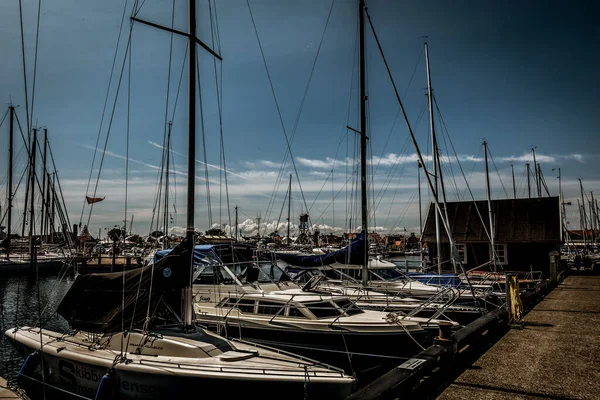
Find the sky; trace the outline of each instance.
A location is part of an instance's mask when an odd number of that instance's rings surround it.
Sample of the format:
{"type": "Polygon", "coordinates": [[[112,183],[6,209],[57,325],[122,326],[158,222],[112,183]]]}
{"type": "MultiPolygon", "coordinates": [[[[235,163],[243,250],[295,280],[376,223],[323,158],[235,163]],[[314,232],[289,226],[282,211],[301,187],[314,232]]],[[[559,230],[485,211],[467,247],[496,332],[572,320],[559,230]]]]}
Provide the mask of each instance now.
{"type": "MultiPolygon", "coordinates": [[[[420,150],[431,173],[431,151],[426,91],[427,83],[424,42],[428,42],[432,87],[436,104],[434,124],[442,158],[442,174],[448,200],[485,199],[486,183],[482,139],[488,142],[491,197],[513,197],[512,165],[517,197],[527,197],[526,163],[533,165],[533,148],[550,196],[558,196],[559,168],[570,229],[580,228],[577,200],[581,198],[579,178],[587,201],[592,193],[600,198],[600,179],[596,167],[600,158],[600,79],[600,28],[595,19],[600,7],[595,1],[418,1],[366,0],[368,11],[420,150]]],[[[198,38],[223,57],[221,62],[198,46],[199,104],[197,108],[195,227],[200,230],[235,225],[234,207],[238,205],[238,227],[243,235],[254,235],[260,217],[261,233],[285,232],[289,175],[293,174],[290,207],[293,233],[300,214],[307,211],[315,230],[337,233],[360,227],[357,133],[347,127],[358,129],[357,1],[343,0],[216,0],[197,2],[198,38]]],[[[127,220],[134,233],[146,234],[165,225],[157,219],[155,209],[167,121],[172,121],[168,212],[172,231],[181,232],[186,222],[187,136],[187,38],[129,20],[130,16],[186,32],[187,3],[149,0],[137,3],[120,1],[41,0],[38,27],[38,1],[22,1],[23,42],[18,0],[0,3],[0,52],[3,66],[0,76],[0,99],[6,109],[12,101],[25,135],[29,116],[32,128],[47,129],[54,160],[71,224],[88,225],[93,236],[127,220]],[[106,198],[91,208],[83,203],[86,195],[106,198]],[[22,43],[25,50],[26,77],[23,72],[22,43]]],[[[419,232],[417,157],[371,28],[367,26],[366,45],[368,165],[369,169],[369,229],[384,232],[419,232]]],[[[15,181],[22,176],[26,162],[20,132],[15,150],[15,181]]],[[[7,161],[0,164],[0,191],[3,217],[6,210],[7,161]]],[[[7,118],[0,127],[0,160],[7,160],[8,124],[7,118]]],[[[431,198],[425,178],[420,173],[423,214],[431,198]]],[[[14,212],[24,212],[24,185],[16,190],[14,212]]],[[[532,197],[538,193],[531,178],[532,197]]],[[[23,222],[17,217],[13,230],[23,222]]]]}

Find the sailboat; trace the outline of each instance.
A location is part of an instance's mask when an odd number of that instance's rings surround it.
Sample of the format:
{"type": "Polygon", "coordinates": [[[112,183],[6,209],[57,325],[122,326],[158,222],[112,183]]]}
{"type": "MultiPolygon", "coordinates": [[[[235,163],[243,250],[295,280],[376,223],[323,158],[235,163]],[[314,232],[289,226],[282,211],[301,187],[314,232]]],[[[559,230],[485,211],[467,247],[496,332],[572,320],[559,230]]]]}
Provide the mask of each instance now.
{"type": "Polygon", "coordinates": [[[5,214],[0,211],[0,224],[6,222],[6,226],[0,226],[0,276],[47,274],[56,274],[64,268],[69,259],[70,237],[67,232],[57,233],[55,223],[57,215],[64,227],[67,219],[66,212],[56,193],[54,181],[56,174],[52,180],[47,168],[47,155],[49,147],[47,128],[44,132],[41,180],[36,171],[36,151],[39,145],[37,137],[38,129],[33,129],[33,141],[24,145],[28,159],[28,170],[27,185],[25,197],[26,206],[23,215],[23,225],[21,233],[21,237],[17,238],[13,229],[13,213],[14,201],[18,188],[13,188],[13,170],[16,163],[14,155],[14,137],[15,125],[20,125],[14,106],[11,104],[8,109],[9,121],[8,168],[5,214]],[[35,202],[41,197],[41,215],[39,215],[39,231],[36,235],[35,202]],[[50,244],[59,238],[67,244],[50,244]],[[26,219],[29,226],[29,232],[25,231],[26,219]],[[40,189],[40,196],[36,192],[36,187],[40,189]]]}
{"type": "Polygon", "coordinates": [[[120,273],[79,275],[58,307],[58,312],[68,320],[73,331],[68,333],[53,332],[39,327],[19,327],[6,330],[5,335],[27,358],[20,371],[21,382],[34,384],[43,391],[44,397],[111,398],[133,399],[148,398],[154,399],[183,396],[202,390],[228,399],[252,393],[263,398],[346,398],[354,388],[355,380],[338,369],[293,354],[239,341],[230,341],[193,325],[192,286],[193,277],[195,166],[196,45],[196,0],[190,0],[188,9],[189,37],[188,146],[187,237],[158,263],[120,273]]]}

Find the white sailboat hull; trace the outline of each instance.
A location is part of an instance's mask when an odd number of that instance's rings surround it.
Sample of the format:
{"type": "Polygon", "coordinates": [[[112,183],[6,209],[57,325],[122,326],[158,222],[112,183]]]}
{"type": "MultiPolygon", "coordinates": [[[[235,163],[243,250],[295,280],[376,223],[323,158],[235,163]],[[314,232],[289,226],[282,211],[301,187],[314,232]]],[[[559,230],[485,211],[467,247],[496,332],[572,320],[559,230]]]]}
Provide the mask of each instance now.
{"type": "Polygon", "coordinates": [[[122,335],[114,335],[110,338],[91,340],[88,334],[65,335],[45,330],[25,327],[7,331],[6,335],[24,356],[40,349],[40,341],[44,344],[41,348],[42,360],[37,362],[37,373],[23,372],[25,380],[41,380],[42,364],[45,372],[44,379],[47,388],[61,398],[68,394],[95,398],[104,376],[110,371],[111,380],[105,379],[103,390],[111,390],[110,398],[129,399],[162,399],[194,392],[200,389],[219,394],[219,398],[233,398],[243,394],[253,393],[262,398],[280,398],[284,390],[287,398],[304,398],[304,385],[310,394],[309,399],[326,393],[328,398],[344,398],[352,392],[355,380],[340,371],[286,354],[279,353],[243,343],[236,343],[235,350],[221,353],[215,346],[203,344],[197,347],[191,339],[163,336],[151,339],[141,334],[129,332],[130,339],[123,339],[123,344],[131,351],[120,353],[122,335]],[[134,354],[143,341],[142,354],[134,354]],[[203,357],[193,357],[205,352],[210,355],[203,357]]]}

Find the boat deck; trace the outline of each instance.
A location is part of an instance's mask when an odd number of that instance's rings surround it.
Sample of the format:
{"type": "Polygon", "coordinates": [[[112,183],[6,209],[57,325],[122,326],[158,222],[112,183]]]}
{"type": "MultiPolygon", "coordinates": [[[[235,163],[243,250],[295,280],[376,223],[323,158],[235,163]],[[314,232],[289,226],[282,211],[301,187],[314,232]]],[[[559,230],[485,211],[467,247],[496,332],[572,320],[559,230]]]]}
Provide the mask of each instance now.
{"type": "Polygon", "coordinates": [[[524,329],[513,329],[456,379],[438,398],[443,400],[464,399],[541,399],[597,399],[600,392],[600,328],[600,276],[570,276],[524,317],[524,329]]]}
{"type": "Polygon", "coordinates": [[[11,399],[20,399],[20,397],[7,387],[7,381],[0,377],[0,400],[11,399]]]}

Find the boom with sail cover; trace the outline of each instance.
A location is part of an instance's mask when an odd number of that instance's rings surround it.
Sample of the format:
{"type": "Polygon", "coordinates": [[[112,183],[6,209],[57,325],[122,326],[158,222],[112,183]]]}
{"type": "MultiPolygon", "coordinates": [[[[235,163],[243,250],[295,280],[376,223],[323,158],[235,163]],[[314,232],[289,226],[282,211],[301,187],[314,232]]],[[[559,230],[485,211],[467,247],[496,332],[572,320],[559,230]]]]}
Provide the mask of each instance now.
{"type": "Polygon", "coordinates": [[[315,267],[334,264],[333,263],[362,265],[364,257],[364,236],[362,233],[357,235],[356,239],[352,241],[349,245],[339,250],[322,255],[305,255],[299,254],[277,253],[276,254],[279,259],[293,266],[306,267],[315,267]]]}
{"type": "Polygon", "coordinates": [[[73,329],[99,333],[118,332],[130,327],[142,328],[148,316],[151,322],[154,317],[163,316],[171,310],[179,315],[181,308],[181,290],[189,283],[189,268],[188,261],[190,257],[189,246],[186,238],[167,255],[154,264],[124,272],[98,273],[79,275],[57,308],[59,314],[65,318],[73,329]]]}

